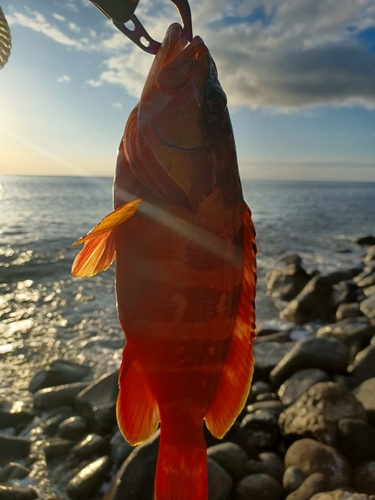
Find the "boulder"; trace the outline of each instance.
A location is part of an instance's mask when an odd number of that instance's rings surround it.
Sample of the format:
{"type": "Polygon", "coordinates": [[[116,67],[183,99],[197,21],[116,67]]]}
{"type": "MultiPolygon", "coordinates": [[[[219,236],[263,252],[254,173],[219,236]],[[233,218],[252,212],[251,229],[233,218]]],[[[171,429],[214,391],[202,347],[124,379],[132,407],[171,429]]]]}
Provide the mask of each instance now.
{"type": "Polygon", "coordinates": [[[277,342],[268,342],[259,344],[255,341],[253,349],[253,354],[255,358],[254,375],[253,374],[254,381],[263,380],[267,380],[270,373],[288,353],[292,350],[294,343],[292,342],[283,343],[277,342]]]}
{"type": "Polygon", "coordinates": [[[267,290],[267,294],[273,297],[288,301],[294,299],[302,290],[311,279],[311,275],[306,272],[299,264],[292,263],[286,266],[275,269],[266,274],[267,290]]]}
{"type": "Polygon", "coordinates": [[[207,457],[217,462],[236,482],[248,475],[248,457],[244,450],[239,445],[228,442],[209,447],[207,450],[207,457]]]}
{"type": "Polygon", "coordinates": [[[359,238],[356,240],[356,244],[363,246],[372,245],[374,245],[375,247],[375,236],[371,235],[367,235],[359,238]]]}
{"type": "Polygon", "coordinates": [[[281,413],[279,419],[279,425],[283,433],[288,436],[312,438],[331,446],[336,446],[338,441],[337,428],[337,423],[343,418],[358,418],[365,419],[365,411],[361,403],[344,387],[334,382],[323,382],[317,384],[312,387],[292,405],[281,413]]]}

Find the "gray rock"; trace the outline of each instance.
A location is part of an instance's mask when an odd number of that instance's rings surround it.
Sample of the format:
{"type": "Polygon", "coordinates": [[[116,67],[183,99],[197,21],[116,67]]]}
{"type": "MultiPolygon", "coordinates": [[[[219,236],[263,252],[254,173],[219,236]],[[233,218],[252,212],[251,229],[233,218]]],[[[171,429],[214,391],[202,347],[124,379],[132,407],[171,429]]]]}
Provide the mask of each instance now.
{"type": "Polygon", "coordinates": [[[287,343],[271,342],[257,344],[256,341],[253,348],[253,353],[255,358],[254,375],[254,381],[263,380],[267,381],[270,373],[288,353],[292,350],[294,343],[290,342],[287,343]]]}
{"type": "Polygon", "coordinates": [[[371,295],[368,297],[360,303],[360,309],[362,313],[370,319],[375,319],[375,295],[371,295]]]}
{"type": "Polygon", "coordinates": [[[253,413],[248,414],[243,418],[241,426],[252,431],[252,436],[255,441],[257,446],[259,449],[266,448],[271,448],[277,444],[279,434],[278,419],[275,414],[265,410],[258,410],[253,413]]]}
{"type": "Polygon", "coordinates": [[[340,284],[338,283],[347,281],[351,280],[359,271],[359,268],[351,268],[353,269],[338,270],[327,273],[323,276],[333,285],[340,284]]]}
{"type": "Polygon", "coordinates": [[[350,348],[354,347],[357,352],[367,346],[370,340],[375,333],[375,325],[371,324],[367,318],[358,317],[354,318],[348,318],[336,323],[321,328],[316,332],[317,337],[326,338],[334,338],[342,342],[350,348]]]}
{"type": "Polygon", "coordinates": [[[366,254],[364,261],[366,263],[370,263],[375,260],[375,245],[374,245],[370,247],[369,247],[366,254]]]}
{"type": "Polygon", "coordinates": [[[259,381],[255,381],[252,383],[247,402],[250,403],[255,401],[258,395],[269,392],[271,392],[271,385],[267,382],[260,380],[259,381]]]}
{"type": "Polygon", "coordinates": [[[109,474],[112,465],[110,457],[104,456],[92,462],[79,471],[77,475],[70,480],[67,486],[67,495],[73,500],[81,500],[85,498],[89,498],[95,494],[109,474]]]}
{"type": "Polygon", "coordinates": [[[339,489],[341,490],[336,490],[328,492],[319,493],[313,496],[310,500],[375,500],[375,497],[369,497],[368,495],[360,493],[354,493],[350,491],[346,491],[339,489]]]}
{"type": "Polygon", "coordinates": [[[80,414],[89,420],[93,432],[101,435],[110,431],[116,422],[116,403],[118,392],[118,371],[116,371],[105,375],[89,386],[78,395],[76,399],[76,406],[80,414]]]}
{"type": "Polygon", "coordinates": [[[73,415],[73,409],[70,407],[64,407],[66,408],[61,408],[61,410],[58,414],[53,416],[42,422],[43,433],[50,437],[57,433],[59,424],[73,415]]]}
{"type": "Polygon", "coordinates": [[[256,402],[248,406],[247,407],[247,411],[250,413],[254,413],[259,410],[264,410],[276,414],[274,415],[278,415],[284,410],[284,406],[280,401],[276,400],[278,401],[268,401],[256,402]]]}
{"type": "Polygon", "coordinates": [[[353,392],[355,396],[362,404],[366,412],[367,419],[371,425],[375,426],[375,377],[363,381],[353,392]]]}
{"type": "Polygon", "coordinates": [[[153,437],[142,445],[136,447],[127,459],[112,482],[108,492],[104,495],[103,500],[137,500],[153,500],[154,482],[159,443],[160,431],[157,431],[153,437]]]}
{"type": "MultiPolygon", "coordinates": [[[[355,459],[370,460],[375,460],[375,429],[364,420],[356,418],[345,418],[338,421],[339,446],[340,450],[348,457],[355,459]]],[[[375,393],[373,397],[375,398],[375,393]]]]}
{"type": "Polygon", "coordinates": [[[24,403],[20,401],[15,402],[11,401],[4,400],[0,402],[0,429],[2,429],[10,427],[14,428],[20,425],[25,425],[32,421],[33,417],[33,414],[30,408],[24,403]]]}
{"type": "Polygon", "coordinates": [[[239,445],[228,442],[226,443],[222,443],[208,448],[207,453],[207,457],[216,461],[220,466],[224,468],[236,482],[248,475],[248,471],[247,467],[248,463],[248,457],[244,450],[239,445]]]}
{"type": "Polygon", "coordinates": [[[313,338],[305,338],[296,343],[293,348],[279,363],[270,373],[270,379],[275,387],[279,387],[282,383],[296,372],[303,369],[312,368],[318,368],[330,373],[346,373],[349,357],[348,348],[336,339],[311,337],[313,338]]]}
{"type": "Polygon", "coordinates": [[[81,439],[87,434],[88,430],[88,425],[86,419],[80,416],[73,416],[61,422],[58,427],[58,433],[61,438],[71,440],[75,440],[77,441],[81,439]]]}
{"type": "Polygon", "coordinates": [[[356,301],[351,303],[343,303],[339,305],[337,310],[336,313],[336,321],[338,322],[344,319],[356,317],[360,316],[360,310],[359,305],[356,301]]]}
{"type": "Polygon", "coordinates": [[[285,467],[295,466],[299,468],[304,475],[308,477],[315,473],[321,473],[325,479],[325,486],[329,486],[328,490],[350,485],[351,468],[347,459],[339,451],[332,447],[310,439],[302,439],[293,443],[289,448],[285,456],[285,467]]]}
{"type": "Polygon", "coordinates": [[[94,434],[89,434],[77,444],[74,446],[73,451],[76,457],[81,459],[88,458],[92,458],[96,456],[104,456],[109,454],[110,450],[110,444],[105,439],[98,435],[94,434]]]}
{"type": "Polygon", "coordinates": [[[255,345],[259,345],[263,343],[271,342],[278,343],[283,343],[292,342],[291,333],[288,329],[287,331],[279,331],[276,333],[265,336],[257,337],[255,343],[255,345]]]}
{"type": "Polygon", "coordinates": [[[270,452],[264,452],[259,454],[259,460],[249,460],[248,465],[249,475],[254,474],[261,473],[266,474],[272,477],[281,483],[283,478],[284,472],[284,466],[283,461],[277,454],[270,452]]]}
{"type": "Polygon", "coordinates": [[[50,368],[39,372],[35,375],[30,383],[29,388],[30,392],[35,392],[41,389],[49,387],[69,384],[82,381],[86,377],[88,376],[91,370],[89,366],[81,365],[65,360],[55,360],[50,364],[50,368]]]}
{"type": "Polygon", "coordinates": [[[286,407],[293,403],[312,386],[318,383],[329,381],[329,376],[325,371],[315,368],[311,368],[309,369],[299,370],[281,385],[278,391],[278,394],[282,402],[286,407]]]}
{"type": "Polygon", "coordinates": [[[375,285],[375,275],[372,274],[368,276],[357,282],[358,287],[363,288],[371,287],[375,285]]]}
{"type": "Polygon", "coordinates": [[[334,317],[337,308],[333,288],[332,280],[322,275],[318,275],[311,279],[300,293],[287,306],[281,313],[280,317],[298,324],[303,324],[318,318],[326,319],[330,319],[334,317]]]}
{"type": "Polygon", "coordinates": [[[58,386],[50,388],[41,389],[34,394],[34,408],[41,410],[48,410],[62,406],[74,404],[76,396],[84,389],[88,386],[88,382],[80,382],[76,383],[58,386]]]}
{"type": "Polygon", "coordinates": [[[14,485],[0,485],[0,500],[33,500],[38,498],[37,492],[32,488],[14,485]]]}
{"type": "Polygon", "coordinates": [[[294,299],[302,290],[309,281],[310,281],[311,277],[299,264],[292,263],[284,267],[278,268],[271,271],[266,275],[267,289],[267,294],[273,297],[288,301],[294,299]]]}
{"type": "Polygon", "coordinates": [[[260,498],[263,500],[281,500],[283,497],[283,491],[280,484],[272,477],[265,474],[253,474],[242,479],[238,484],[235,491],[235,500],[246,500],[260,498]]]}
{"type": "Polygon", "coordinates": [[[118,464],[122,464],[128,457],[133,451],[133,447],[125,440],[123,436],[119,430],[117,430],[111,439],[110,443],[111,451],[110,455],[113,461],[118,464]]]}
{"type": "Polygon", "coordinates": [[[375,295],[375,285],[368,287],[363,290],[363,292],[365,296],[365,297],[369,297],[370,296],[375,295]]]}
{"type": "Polygon", "coordinates": [[[302,263],[302,257],[298,254],[294,252],[287,252],[279,257],[276,262],[282,263],[286,265],[290,265],[292,264],[297,265],[301,265],[302,263]]]}
{"type": "Polygon", "coordinates": [[[306,479],[298,489],[289,494],[286,498],[286,500],[310,500],[312,496],[323,491],[327,490],[327,482],[323,474],[319,472],[316,472],[306,478],[306,479]]]}
{"type": "Polygon", "coordinates": [[[365,410],[359,401],[344,387],[334,382],[322,382],[312,387],[292,405],[283,412],[279,418],[279,425],[284,434],[292,436],[307,437],[311,437],[331,446],[335,446],[338,440],[337,431],[337,422],[343,418],[360,418],[365,419],[365,410]]]}
{"type": "Polygon", "coordinates": [[[10,462],[8,465],[3,468],[0,472],[0,483],[15,479],[22,479],[28,476],[30,472],[30,470],[23,466],[19,464],[14,462],[10,462]]]}
{"type": "Polygon", "coordinates": [[[348,368],[348,372],[357,380],[357,383],[363,382],[365,380],[375,377],[375,345],[369,345],[368,347],[358,353],[355,358],[353,364],[348,368]]]}
{"type": "Polygon", "coordinates": [[[306,476],[299,467],[293,466],[288,466],[285,470],[282,483],[285,493],[288,494],[298,489],[306,479],[306,476]]]}
{"type": "Polygon", "coordinates": [[[27,438],[6,436],[0,435],[0,466],[5,465],[9,462],[19,460],[27,457],[29,453],[30,447],[30,442],[27,438]]]}
{"type": "Polygon", "coordinates": [[[67,454],[74,445],[75,443],[71,441],[57,437],[52,437],[46,441],[44,450],[46,459],[48,461],[58,458],[67,454]]]}
{"type": "Polygon", "coordinates": [[[370,245],[375,245],[375,236],[369,235],[358,238],[356,241],[356,244],[363,246],[370,245]]]}
{"type": "Polygon", "coordinates": [[[371,495],[375,495],[375,461],[368,461],[360,464],[354,471],[354,486],[357,492],[364,493],[371,495]]]}
{"type": "Polygon", "coordinates": [[[231,500],[231,493],[233,486],[233,482],[231,476],[215,461],[209,458],[207,463],[208,467],[208,500],[231,500]]]}

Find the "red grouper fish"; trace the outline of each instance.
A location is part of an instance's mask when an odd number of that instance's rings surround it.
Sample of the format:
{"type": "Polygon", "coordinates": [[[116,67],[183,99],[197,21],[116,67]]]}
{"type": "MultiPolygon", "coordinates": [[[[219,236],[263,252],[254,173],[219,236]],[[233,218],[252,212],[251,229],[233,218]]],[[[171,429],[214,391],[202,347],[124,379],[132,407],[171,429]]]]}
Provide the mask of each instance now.
{"type": "Polygon", "coordinates": [[[252,342],[255,328],[255,234],[249,209],[244,201],[238,171],[234,139],[224,93],[218,81],[216,67],[201,37],[195,37],[190,44],[183,38],[180,24],[172,24],[152,65],[139,103],[129,117],[119,151],[114,186],[114,211],[77,243],[86,243],[74,262],[72,273],[80,277],[91,276],[108,268],[116,255],[116,288],[119,319],[126,336],[119,381],[120,390],[117,403],[118,424],[125,437],[133,446],[150,438],[160,422],[161,434],[155,484],[155,500],[207,500],[207,463],[203,421],[214,436],[221,438],[233,423],[246,402],[253,370],[252,342]]]}

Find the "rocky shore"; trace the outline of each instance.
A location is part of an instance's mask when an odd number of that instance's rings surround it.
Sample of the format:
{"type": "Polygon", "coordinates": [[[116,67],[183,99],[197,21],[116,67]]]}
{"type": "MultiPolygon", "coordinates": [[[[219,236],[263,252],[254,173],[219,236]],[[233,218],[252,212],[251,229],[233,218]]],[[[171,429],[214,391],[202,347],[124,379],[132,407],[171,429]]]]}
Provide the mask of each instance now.
{"type": "MultiPolygon", "coordinates": [[[[324,274],[305,271],[301,257],[293,253],[282,256],[267,277],[267,292],[281,306],[280,317],[290,322],[288,329],[260,329],[254,345],[256,362],[252,387],[244,410],[223,440],[219,442],[206,432],[209,476],[209,500],[375,500],[375,236],[357,240],[363,248],[363,258],[355,267],[324,274]]],[[[36,374],[30,384],[30,401],[12,401],[8,398],[0,398],[0,500],[152,500],[159,435],[158,431],[151,440],[133,449],[122,437],[117,428],[115,413],[117,390],[117,371],[94,381],[90,367],[64,360],[57,360],[47,369],[36,374]]]]}

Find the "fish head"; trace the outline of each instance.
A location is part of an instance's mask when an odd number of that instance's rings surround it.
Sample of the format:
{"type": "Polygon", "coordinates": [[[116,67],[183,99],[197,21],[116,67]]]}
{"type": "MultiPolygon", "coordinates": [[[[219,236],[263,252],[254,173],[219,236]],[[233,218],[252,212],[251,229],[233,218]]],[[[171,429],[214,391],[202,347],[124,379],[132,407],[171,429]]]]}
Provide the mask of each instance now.
{"type": "Polygon", "coordinates": [[[182,27],[178,24],[172,24],[168,30],[161,46],[155,58],[142,93],[138,111],[138,128],[145,142],[157,161],[158,168],[160,167],[183,193],[191,209],[195,211],[201,201],[205,199],[220,180],[220,171],[230,162],[237,168],[234,140],[228,112],[226,96],[219,83],[216,66],[208,49],[201,38],[197,36],[189,43],[182,35],[182,27]]]}

